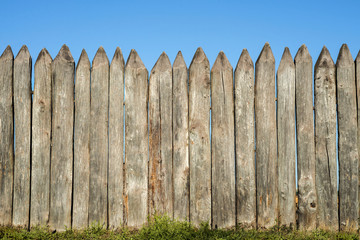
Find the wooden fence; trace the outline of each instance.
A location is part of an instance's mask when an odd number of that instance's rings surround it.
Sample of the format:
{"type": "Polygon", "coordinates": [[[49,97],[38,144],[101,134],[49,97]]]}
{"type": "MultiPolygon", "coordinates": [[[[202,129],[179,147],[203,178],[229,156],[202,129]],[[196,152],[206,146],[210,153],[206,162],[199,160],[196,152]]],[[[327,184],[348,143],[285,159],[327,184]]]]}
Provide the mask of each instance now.
{"type": "Polygon", "coordinates": [[[294,60],[286,47],[276,75],[274,58],[269,44],[265,44],[255,65],[245,49],[242,53],[234,72],[224,53],[220,52],[212,68],[202,48],[197,50],[188,70],[180,51],[172,66],[166,54],[162,54],[148,76],[148,72],[136,51],[132,50],[126,64],[121,51],[118,47],[110,64],[103,47],[99,49],[91,65],[86,52],[82,52],[75,71],[75,63],[68,47],[64,45],[54,60],[44,48],[40,53],[34,67],[34,92],[31,88],[32,59],[26,46],[22,47],[15,60],[11,48],[7,47],[0,59],[0,225],[30,226],[49,225],[52,229],[63,230],[67,227],[83,228],[96,221],[110,228],[117,228],[124,225],[137,228],[146,223],[148,215],[165,214],[176,219],[188,220],[197,225],[207,220],[214,228],[228,228],[240,224],[246,227],[269,228],[277,224],[296,227],[302,230],[324,229],[354,231],[358,229],[359,207],[359,163],[360,107],[360,54],[354,61],[347,46],[342,46],[335,66],[328,50],[324,47],[315,65],[313,81],[313,62],[305,45],[301,46],[294,60]],[[315,100],[313,105],[313,88],[315,100]]]}

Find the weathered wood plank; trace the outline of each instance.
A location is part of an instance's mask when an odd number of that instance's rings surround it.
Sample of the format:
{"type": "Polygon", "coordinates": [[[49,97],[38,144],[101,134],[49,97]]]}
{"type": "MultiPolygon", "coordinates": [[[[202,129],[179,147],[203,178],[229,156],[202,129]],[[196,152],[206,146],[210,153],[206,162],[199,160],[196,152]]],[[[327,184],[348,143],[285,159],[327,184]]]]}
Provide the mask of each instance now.
{"type": "Polygon", "coordinates": [[[277,73],[277,120],[278,156],[279,182],[279,224],[283,226],[294,227],[296,228],[296,201],[295,156],[296,152],[295,141],[295,66],[292,57],[288,48],[286,46],[277,73]]]}
{"type": "Polygon", "coordinates": [[[194,225],[198,225],[202,222],[211,221],[211,158],[210,135],[210,67],[209,62],[205,54],[201,48],[198,48],[190,65],[189,72],[189,148],[190,170],[190,220],[194,225]]]}
{"type": "Polygon", "coordinates": [[[216,60],[211,70],[211,107],[212,111],[211,116],[211,134],[212,172],[212,228],[230,228],[235,226],[235,157],[234,112],[233,72],[233,69],[225,54],[221,51],[218,55],[216,60]]]}
{"type": "Polygon", "coordinates": [[[149,82],[149,212],[151,215],[156,213],[161,215],[166,214],[172,217],[173,215],[173,200],[172,177],[172,92],[172,70],[170,60],[164,51],[157,61],[151,72],[149,82]]]}
{"type": "MultiPolygon", "coordinates": [[[[358,146],[358,154],[360,154],[360,51],[359,51],[355,61],[355,65],[356,73],[355,71],[356,78],[356,82],[357,100],[357,118],[358,126],[357,130],[358,146]]],[[[360,215],[360,165],[359,168],[359,173],[358,171],[359,179],[358,191],[359,207],[358,205],[359,211],[359,217],[360,215]]],[[[360,157],[359,159],[359,166],[360,164],[360,157]]]]}
{"type": "Polygon", "coordinates": [[[257,196],[257,223],[259,228],[269,228],[275,225],[278,217],[278,179],[277,156],[276,116],[275,101],[275,60],[270,46],[267,42],[262,50],[258,59],[255,65],[255,90],[256,94],[255,101],[256,140],[256,162],[257,196]]]}
{"type": "Polygon", "coordinates": [[[12,222],[12,214],[13,206],[12,202],[13,196],[13,181],[14,145],[13,104],[13,75],[14,57],[10,46],[8,46],[1,55],[0,60],[0,210],[0,225],[10,225],[12,222]]]}
{"type": "Polygon", "coordinates": [[[51,162],[50,201],[50,215],[49,224],[51,229],[62,231],[71,226],[71,212],[72,190],[73,147],[73,131],[74,109],[74,74],[75,66],[73,58],[68,47],[63,45],[57,56],[52,63],[52,127],[51,162]]]}
{"type": "Polygon", "coordinates": [[[173,64],[172,76],[173,78],[173,109],[172,107],[173,114],[173,178],[174,204],[173,208],[174,214],[174,219],[189,220],[189,167],[188,124],[188,73],[185,61],[184,60],[181,51],[179,51],[173,64]]]}
{"type": "Polygon", "coordinates": [[[237,219],[237,224],[240,224],[245,227],[252,228],[256,228],[256,190],[255,167],[255,156],[254,145],[255,141],[254,104],[254,64],[247,50],[245,48],[242,52],[237,64],[234,75],[235,81],[235,124],[236,156],[236,197],[237,219]]]}
{"type": "Polygon", "coordinates": [[[314,230],[316,226],[317,199],[315,185],[315,153],[314,130],[313,110],[312,91],[312,59],[306,46],[302,44],[295,57],[295,71],[296,81],[295,85],[296,93],[296,119],[297,155],[298,179],[298,222],[300,230],[314,230]]]}
{"type": "Polygon", "coordinates": [[[110,66],[110,79],[109,102],[109,168],[108,185],[109,227],[114,229],[121,227],[123,223],[123,160],[124,128],[124,108],[123,104],[124,100],[124,68],[125,64],[122,52],[120,48],[117,47],[110,66]]]}
{"type": "Polygon", "coordinates": [[[147,114],[148,92],[148,72],[140,58],[135,50],[131,50],[130,54],[125,67],[125,169],[125,199],[124,203],[127,226],[137,228],[141,227],[147,221],[148,209],[148,131],[147,114]]]}
{"type": "Polygon", "coordinates": [[[318,228],[326,230],[336,230],[338,229],[337,176],[336,135],[336,93],[335,70],[335,65],[326,47],[324,47],[321,52],[319,57],[315,65],[314,78],[314,82],[315,86],[314,90],[315,100],[315,131],[316,183],[318,210],[318,228]]]}
{"type": "Polygon", "coordinates": [[[31,82],[32,66],[32,60],[29,52],[25,44],[20,50],[14,61],[14,113],[15,135],[15,148],[14,171],[14,185],[13,208],[13,225],[16,226],[28,227],[29,223],[30,205],[30,177],[31,147],[31,118],[32,96],[31,82]]]}
{"type": "Polygon", "coordinates": [[[90,147],[89,149],[90,141],[90,62],[86,51],[83,49],[76,67],[75,94],[75,111],[74,134],[74,172],[73,195],[73,204],[72,227],[76,229],[86,228],[88,225],[89,203],[89,186],[90,164],[90,147]]]}
{"type": "Polygon", "coordinates": [[[109,79],[109,61],[103,48],[101,46],[93,59],[91,73],[91,87],[90,114],[91,118],[90,125],[90,176],[89,199],[89,224],[96,222],[107,227],[107,200],[108,156],[108,127],[109,79]]]}
{"type": "Polygon", "coordinates": [[[47,225],[49,220],[50,194],[50,162],[51,140],[51,95],[52,91],[51,87],[51,68],[52,58],[46,49],[42,49],[37,58],[34,68],[34,89],[32,113],[32,147],[31,190],[30,226],[43,225],[47,225]]]}
{"type": "Polygon", "coordinates": [[[337,82],[338,125],[339,133],[338,132],[339,158],[339,210],[340,230],[347,231],[358,231],[359,206],[358,186],[359,182],[358,168],[357,129],[356,98],[355,69],[354,62],[347,44],[343,44],[340,50],[336,64],[337,82]]]}

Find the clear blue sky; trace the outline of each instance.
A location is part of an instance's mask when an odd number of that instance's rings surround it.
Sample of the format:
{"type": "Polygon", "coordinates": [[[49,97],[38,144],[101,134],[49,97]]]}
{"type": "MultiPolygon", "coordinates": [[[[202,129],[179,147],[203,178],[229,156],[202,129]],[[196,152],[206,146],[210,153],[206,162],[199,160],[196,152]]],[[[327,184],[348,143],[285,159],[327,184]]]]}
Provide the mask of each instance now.
{"type": "Polygon", "coordinates": [[[241,0],[233,1],[220,0],[194,1],[143,1],[139,0],[117,1],[94,1],[90,0],[72,1],[63,0],[29,1],[1,0],[0,43],[0,52],[4,50],[7,45],[11,45],[15,56],[23,44],[28,45],[34,64],[38,54],[43,47],[47,48],[53,58],[64,43],[68,44],[76,63],[84,47],[92,61],[99,46],[103,46],[111,60],[117,45],[122,49],[126,60],[131,49],[136,49],[149,71],[163,51],[168,54],[172,63],[178,51],[182,51],[188,67],[197,47],[201,46],[207,55],[212,66],[219,51],[223,49],[234,68],[243,48],[247,48],[254,62],[255,62],[265,42],[269,41],[276,59],[276,66],[278,66],[284,47],[288,46],[294,58],[298,48],[304,43],[307,45],[315,63],[323,45],[327,45],[335,62],[342,43],[347,43],[354,58],[360,48],[360,1],[324,1],[308,0],[296,1],[292,0],[284,1],[245,1],[241,0]]]}

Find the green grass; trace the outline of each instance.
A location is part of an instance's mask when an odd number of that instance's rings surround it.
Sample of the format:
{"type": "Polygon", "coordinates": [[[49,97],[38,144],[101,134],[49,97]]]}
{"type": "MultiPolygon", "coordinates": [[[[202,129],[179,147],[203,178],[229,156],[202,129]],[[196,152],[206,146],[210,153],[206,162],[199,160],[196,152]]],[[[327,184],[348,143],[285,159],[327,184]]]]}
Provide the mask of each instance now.
{"type": "Polygon", "coordinates": [[[82,231],[69,230],[62,232],[52,233],[47,227],[40,227],[32,228],[30,232],[25,229],[9,227],[0,227],[0,239],[132,239],[136,240],[149,239],[233,239],[307,239],[359,239],[358,234],[354,233],[336,232],[327,232],[318,230],[313,232],[308,233],[292,230],[288,228],[275,227],[269,230],[264,231],[254,230],[249,230],[239,227],[233,229],[225,230],[215,229],[217,230],[211,230],[208,223],[204,223],[198,228],[185,221],[181,221],[173,220],[166,216],[156,216],[150,220],[148,225],[137,231],[131,231],[126,228],[114,231],[107,230],[100,225],[94,224],[90,227],[82,231]]]}

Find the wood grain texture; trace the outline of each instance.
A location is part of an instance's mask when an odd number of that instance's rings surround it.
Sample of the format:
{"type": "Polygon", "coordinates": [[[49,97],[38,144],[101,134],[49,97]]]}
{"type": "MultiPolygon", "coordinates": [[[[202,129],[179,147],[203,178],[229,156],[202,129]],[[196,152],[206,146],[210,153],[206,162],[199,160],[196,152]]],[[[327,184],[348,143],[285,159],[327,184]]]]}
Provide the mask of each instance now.
{"type": "Polygon", "coordinates": [[[132,49],[125,67],[125,168],[125,198],[124,203],[125,211],[125,215],[128,227],[137,228],[141,227],[147,221],[148,209],[148,131],[147,114],[148,92],[148,72],[136,51],[132,49]]]}
{"type": "Polygon", "coordinates": [[[151,72],[149,82],[149,214],[151,215],[156,214],[173,216],[173,198],[172,175],[172,96],[172,70],[170,60],[164,51],[157,61],[151,72]]]}
{"type": "Polygon", "coordinates": [[[172,110],[173,114],[173,180],[174,204],[173,208],[174,214],[174,219],[185,220],[189,220],[189,188],[190,184],[189,167],[189,149],[188,118],[188,71],[182,53],[179,51],[173,64],[172,74],[173,82],[173,106],[172,110]]]}
{"type": "Polygon", "coordinates": [[[211,158],[210,135],[210,67],[209,62],[205,54],[201,48],[198,48],[190,65],[189,72],[189,146],[190,168],[190,221],[197,226],[202,222],[211,221],[211,158]]]}
{"type": "Polygon", "coordinates": [[[32,60],[29,52],[25,44],[20,50],[14,61],[14,113],[15,135],[15,148],[14,171],[14,185],[13,208],[13,225],[16,226],[28,227],[29,223],[30,205],[30,184],[31,150],[31,119],[32,97],[31,81],[32,67],[32,60]]]}
{"type": "Polygon", "coordinates": [[[247,50],[245,48],[242,52],[237,64],[234,75],[235,83],[235,125],[236,157],[236,202],[237,224],[240,224],[245,227],[252,228],[256,228],[256,189],[255,166],[255,153],[254,148],[255,138],[254,105],[254,65],[247,50]]]}
{"type": "Polygon", "coordinates": [[[233,73],[233,69],[225,54],[221,51],[218,55],[216,60],[211,70],[211,105],[212,109],[211,118],[211,142],[212,164],[212,225],[213,228],[230,228],[235,226],[235,162],[234,107],[233,73]]]}
{"type": "Polygon", "coordinates": [[[50,211],[49,225],[51,229],[55,229],[58,231],[62,231],[71,226],[72,183],[73,153],[73,132],[74,110],[74,74],[75,66],[73,58],[68,47],[63,45],[57,56],[52,63],[52,135],[51,154],[50,211]]]}
{"type": "Polygon", "coordinates": [[[117,47],[110,66],[110,79],[109,102],[109,165],[108,186],[109,228],[115,229],[121,227],[124,221],[123,216],[123,166],[124,122],[124,108],[123,104],[124,100],[124,67],[125,65],[123,55],[120,48],[117,47]]]}
{"type": "Polygon", "coordinates": [[[255,65],[255,108],[256,134],[256,158],[257,200],[257,223],[259,228],[270,228],[275,225],[278,217],[278,184],[277,151],[276,121],[275,96],[275,60],[270,45],[266,43],[255,65]]]}
{"type": "Polygon", "coordinates": [[[345,231],[358,231],[359,206],[358,185],[359,185],[358,164],[359,164],[357,136],[357,124],[356,101],[355,65],[349,49],[347,45],[343,44],[340,50],[336,64],[337,84],[338,123],[339,135],[338,142],[339,150],[339,214],[340,230],[345,231]]]}
{"type": "Polygon", "coordinates": [[[12,223],[13,197],[13,188],[14,144],[14,135],[13,96],[13,77],[14,57],[10,46],[8,46],[1,55],[0,60],[0,210],[0,225],[9,225],[12,223]]]}
{"type": "Polygon", "coordinates": [[[75,111],[74,134],[74,172],[73,195],[73,203],[72,226],[75,229],[79,229],[86,228],[89,223],[88,219],[89,211],[89,187],[90,165],[90,62],[87,54],[85,50],[82,50],[76,69],[75,92],[75,111]]]}
{"type": "Polygon", "coordinates": [[[297,153],[298,183],[298,222],[300,230],[314,230],[316,226],[317,198],[315,186],[315,153],[314,130],[313,108],[312,93],[312,59],[306,46],[302,44],[295,57],[295,71],[296,81],[295,85],[296,93],[296,121],[297,153]]]}
{"type": "Polygon", "coordinates": [[[42,49],[37,58],[34,68],[34,88],[32,112],[32,148],[31,189],[30,226],[43,225],[47,225],[49,220],[50,194],[50,162],[51,140],[51,96],[52,92],[51,79],[51,68],[52,58],[46,49],[42,49]]]}
{"type": "Polygon", "coordinates": [[[295,67],[293,59],[288,48],[286,46],[277,73],[277,129],[278,151],[279,192],[279,224],[283,226],[296,227],[296,199],[295,158],[296,154],[295,137],[295,67]]]}
{"type": "Polygon", "coordinates": [[[324,47],[315,65],[314,79],[315,89],[314,87],[315,103],[315,145],[316,167],[316,184],[318,204],[318,228],[325,230],[334,230],[338,229],[337,176],[336,135],[336,92],[335,69],[335,65],[326,47],[324,47]]]}
{"type": "Polygon", "coordinates": [[[91,84],[90,117],[91,118],[90,125],[90,176],[89,199],[89,224],[96,222],[107,227],[107,195],[108,173],[108,138],[109,90],[109,61],[103,48],[100,46],[92,62],[91,77],[91,84]]]}
{"type": "MultiPolygon", "coordinates": [[[[358,126],[357,130],[358,146],[358,154],[360,154],[360,50],[355,60],[355,66],[356,84],[357,102],[357,118],[358,126]]],[[[359,176],[358,193],[359,205],[358,203],[359,213],[358,213],[360,217],[360,215],[360,165],[358,174],[359,176]]],[[[359,166],[360,164],[360,158],[359,160],[359,166]]]]}

